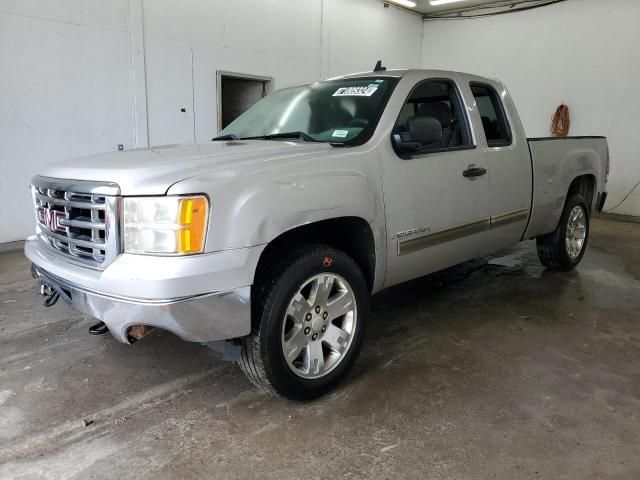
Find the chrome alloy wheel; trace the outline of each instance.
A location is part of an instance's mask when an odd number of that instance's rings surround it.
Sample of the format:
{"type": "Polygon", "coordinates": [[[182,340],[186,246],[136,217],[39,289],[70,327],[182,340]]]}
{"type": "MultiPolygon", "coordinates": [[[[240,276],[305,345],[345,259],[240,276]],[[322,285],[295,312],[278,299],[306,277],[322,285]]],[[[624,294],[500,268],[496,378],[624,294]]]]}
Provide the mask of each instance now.
{"type": "Polygon", "coordinates": [[[348,282],[340,276],[332,273],[324,273],[314,276],[305,281],[291,300],[287,308],[282,328],[281,343],[285,359],[292,372],[305,379],[313,379],[323,377],[334,369],[345,357],[353,340],[357,322],[357,306],[354,292],[348,282]]]}
{"type": "Polygon", "coordinates": [[[576,205],[572,210],[569,216],[566,230],[565,243],[568,256],[571,260],[575,260],[580,254],[584,246],[586,235],[586,214],[582,206],[576,205]]]}

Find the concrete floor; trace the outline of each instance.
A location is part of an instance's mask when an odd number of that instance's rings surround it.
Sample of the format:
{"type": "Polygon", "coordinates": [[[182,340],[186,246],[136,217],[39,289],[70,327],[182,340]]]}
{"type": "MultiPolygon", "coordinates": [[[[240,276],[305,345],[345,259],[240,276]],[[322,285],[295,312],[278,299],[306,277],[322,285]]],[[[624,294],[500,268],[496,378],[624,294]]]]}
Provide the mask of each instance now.
{"type": "Polygon", "coordinates": [[[85,331],[92,321],[61,304],[46,310],[34,293],[27,262],[19,252],[0,254],[0,478],[209,478],[213,479],[354,478],[504,479],[533,478],[562,479],[640,478],[640,225],[598,220],[593,223],[591,245],[579,270],[568,274],[546,272],[538,263],[533,242],[525,243],[494,259],[475,261],[390,290],[375,297],[365,348],[351,375],[335,393],[306,405],[270,398],[249,385],[235,365],[223,362],[207,349],[160,331],[131,348],[117,343],[109,336],[91,337],[85,331]]]}

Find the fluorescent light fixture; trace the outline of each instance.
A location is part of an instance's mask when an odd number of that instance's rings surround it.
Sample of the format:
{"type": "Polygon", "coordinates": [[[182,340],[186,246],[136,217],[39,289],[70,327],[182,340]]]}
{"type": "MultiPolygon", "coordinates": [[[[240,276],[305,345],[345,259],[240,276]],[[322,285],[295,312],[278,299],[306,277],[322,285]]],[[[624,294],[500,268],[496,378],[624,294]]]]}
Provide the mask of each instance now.
{"type": "Polygon", "coordinates": [[[416,1],[408,0],[388,0],[392,3],[400,5],[405,7],[412,8],[416,7],[417,4],[416,1]]]}
{"type": "Polygon", "coordinates": [[[446,4],[459,2],[462,1],[466,1],[464,0],[430,0],[429,2],[431,6],[437,6],[446,4]]]}

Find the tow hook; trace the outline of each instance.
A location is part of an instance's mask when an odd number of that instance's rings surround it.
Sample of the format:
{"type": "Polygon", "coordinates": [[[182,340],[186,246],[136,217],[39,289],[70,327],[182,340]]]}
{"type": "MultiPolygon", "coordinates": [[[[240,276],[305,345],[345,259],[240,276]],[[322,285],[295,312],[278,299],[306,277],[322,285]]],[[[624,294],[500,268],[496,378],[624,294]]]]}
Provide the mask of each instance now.
{"type": "Polygon", "coordinates": [[[58,300],[60,296],[58,292],[50,286],[45,284],[41,284],[39,290],[40,294],[45,297],[44,306],[49,307],[55,305],[58,300]]]}

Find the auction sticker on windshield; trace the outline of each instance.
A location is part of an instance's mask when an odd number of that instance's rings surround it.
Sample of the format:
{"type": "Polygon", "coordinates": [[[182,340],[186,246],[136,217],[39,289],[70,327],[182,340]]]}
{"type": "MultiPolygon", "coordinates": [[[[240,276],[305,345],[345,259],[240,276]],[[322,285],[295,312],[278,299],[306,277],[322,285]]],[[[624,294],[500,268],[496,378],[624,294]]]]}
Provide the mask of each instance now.
{"type": "Polygon", "coordinates": [[[368,85],[370,86],[354,87],[343,87],[338,89],[332,96],[371,96],[377,91],[378,87],[377,85],[368,85]]]}
{"type": "Polygon", "coordinates": [[[348,130],[334,130],[332,137],[345,138],[348,136],[348,130]]]}

